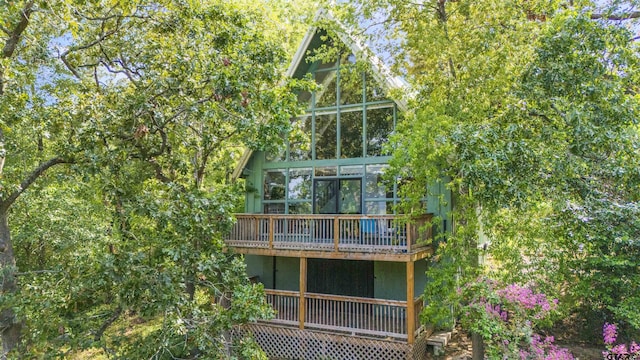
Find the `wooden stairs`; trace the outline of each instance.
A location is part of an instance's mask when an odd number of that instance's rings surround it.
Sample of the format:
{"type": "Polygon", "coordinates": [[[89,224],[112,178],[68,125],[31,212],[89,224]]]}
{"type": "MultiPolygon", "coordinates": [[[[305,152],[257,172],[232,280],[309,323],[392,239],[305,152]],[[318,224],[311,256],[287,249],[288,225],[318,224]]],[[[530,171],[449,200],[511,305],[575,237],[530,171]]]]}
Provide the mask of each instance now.
{"type": "Polygon", "coordinates": [[[452,333],[451,331],[441,331],[439,332],[434,332],[427,340],[427,345],[432,346],[434,355],[440,355],[444,353],[444,349],[447,345],[451,339],[452,333]]]}

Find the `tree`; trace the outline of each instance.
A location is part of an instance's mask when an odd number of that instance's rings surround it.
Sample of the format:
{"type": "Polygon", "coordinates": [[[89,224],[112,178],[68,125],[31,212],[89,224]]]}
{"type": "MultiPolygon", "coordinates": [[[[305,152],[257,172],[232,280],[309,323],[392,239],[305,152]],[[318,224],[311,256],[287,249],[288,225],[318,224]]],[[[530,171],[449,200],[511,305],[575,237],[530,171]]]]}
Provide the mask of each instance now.
{"type": "Polygon", "coordinates": [[[618,23],[601,19],[635,19],[635,13],[617,1],[614,8],[594,14],[595,4],[588,2],[527,1],[457,1],[435,0],[418,4],[401,1],[384,1],[360,5],[361,14],[372,14],[388,33],[400,35],[402,42],[392,42],[398,54],[396,68],[406,74],[414,92],[409,108],[413,109],[399,128],[393,165],[397,174],[411,181],[404,194],[415,203],[423,199],[430,183],[444,181],[454,194],[456,230],[440,248],[438,260],[428,273],[432,281],[425,291],[430,303],[425,309],[429,322],[447,322],[448,306],[460,300],[455,294],[457,285],[474,280],[482,233],[489,238],[493,274],[511,281],[534,282],[543,290],[564,294],[571,305],[583,307],[638,329],[638,228],[637,223],[638,175],[637,82],[637,52],[631,33],[618,23]],[[626,12],[610,14],[622,8],[626,12]]]}
{"type": "Polygon", "coordinates": [[[67,349],[101,347],[114,352],[114,342],[103,339],[104,332],[124,313],[135,312],[149,318],[163,318],[163,323],[142,343],[119,350],[134,357],[209,356],[231,351],[228,330],[235,324],[270,315],[259,286],[248,283],[239,259],[223,251],[222,233],[231,225],[237,190],[227,182],[229,171],[243,146],[259,148],[278,143],[280,134],[289,127],[289,119],[299,111],[292,90],[297,84],[282,78],[286,54],[280,43],[281,29],[273,30],[262,15],[266,5],[253,4],[253,8],[219,2],[147,1],[93,1],[82,5],[62,0],[3,3],[0,18],[3,51],[0,66],[0,135],[2,180],[0,198],[0,263],[2,267],[1,331],[4,356],[20,344],[22,327],[29,329],[26,346],[52,354],[67,349]],[[47,235],[64,241],[63,248],[48,243],[40,261],[28,262],[26,257],[43,236],[36,222],[55,225],[47,235]],[[16,249],[10,235],[10,213],[19,229],[16,249]],[[96,211],[94,217],[76,213],[78,229],[71,218],[74,210],[96,211]],[[65,218],[65,226],[43,215],[56,212],[65,218]],[[47,324],[33,315],[38,313],[51,315],[47,324]],[[40,203],[44,212],[34,218],[33,207],[40,203]]]}

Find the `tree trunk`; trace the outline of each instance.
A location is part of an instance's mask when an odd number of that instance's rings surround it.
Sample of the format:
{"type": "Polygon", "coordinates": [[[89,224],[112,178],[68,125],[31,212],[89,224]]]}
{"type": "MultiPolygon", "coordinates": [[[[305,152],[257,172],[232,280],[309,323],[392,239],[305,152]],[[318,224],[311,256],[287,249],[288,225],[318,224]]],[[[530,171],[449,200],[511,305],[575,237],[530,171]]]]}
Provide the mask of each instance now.
{"type": "Polygon", "coordinates": [[[471,335],[472,343],[472,360],[484,360],[484,343],[481,335],[480,335],[476,333],[472,333],[471,335]]]}
{"type": "MultiPolygon", "coordinates": [[[[10,236],[10,229],[8,223],[8,210],[1,206],[0,211],[0,282],[2,286],[0,295],[5,296],[9,294],[15,293],[17,289],[15,259],[10,236]]],[[[0,352],[0,359],[6,359],[8,353],[18,345],[20,341],[22,323],[16,319],[15,312],[10,308],[0,310],[0,337],[2,345],[2,349],[0,352]]]]}

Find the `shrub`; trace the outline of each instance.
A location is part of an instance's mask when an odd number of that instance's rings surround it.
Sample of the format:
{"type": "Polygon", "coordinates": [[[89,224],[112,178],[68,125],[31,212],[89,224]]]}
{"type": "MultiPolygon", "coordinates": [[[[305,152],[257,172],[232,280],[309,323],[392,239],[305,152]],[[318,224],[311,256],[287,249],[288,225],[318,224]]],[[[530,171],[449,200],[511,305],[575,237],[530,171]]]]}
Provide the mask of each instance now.
{"type": "Polygon", "coordinates": [[[552,336],[543,337],[533,331],[543,325],[550,325],[550,316],[557,308],[557,299],[549,300],[545,294],[536,293],[529,288],[515,284],[504,286],[493,280],[486,278],[480,278],[475,282],[464,287],[459,291],[467,304],[462,307],[461,317],[463,326],[470,331],[478,334],[484,339],[487,359],[520,359],[524,360],[537,359],[573,360],[573,356],[567,349],[561,348],[554,344],[554,340],[552,336]]]}
{"type": "Polygon", "coordinates": [[[618,336],[617,331],[617,327],[615,324],[605,323],[603,327],[603,340],[608,350],[603,352],[604,359],[631,358],[640,358],[640,346],[634,340],[628,345],[625,343],[615,344],[618,336]]]}

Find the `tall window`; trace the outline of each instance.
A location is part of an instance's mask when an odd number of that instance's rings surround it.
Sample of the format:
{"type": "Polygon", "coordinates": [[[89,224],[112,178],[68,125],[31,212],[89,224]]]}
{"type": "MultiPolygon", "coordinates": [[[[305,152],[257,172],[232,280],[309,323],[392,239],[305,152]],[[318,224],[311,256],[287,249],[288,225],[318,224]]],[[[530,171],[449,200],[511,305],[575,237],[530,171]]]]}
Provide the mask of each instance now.
{"type": "Polygon", "coordinates": [[[317,63],[311,66],[310,72],[319,86],[318,90],[312,93],[305,92],[300,94],[299,100],[308,102],[309,106],[306,114],[292,120],[292,130],[285,150],[278,153],[267,154],[267,161],[274,162],[341,159],[386,156],[385,145],[394,129],[397,119],[397,111],[394,102],[388,99],[371,71],[362,70],[362,66],[355,64],[354,55],[349,55],[334,63],[317,63]]]}

